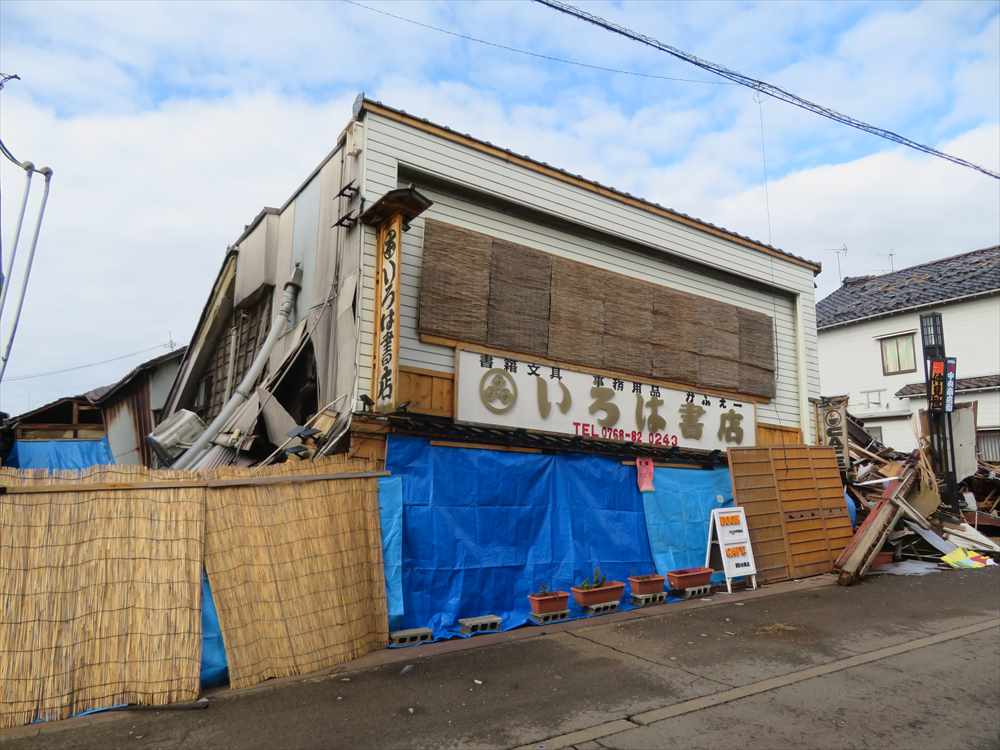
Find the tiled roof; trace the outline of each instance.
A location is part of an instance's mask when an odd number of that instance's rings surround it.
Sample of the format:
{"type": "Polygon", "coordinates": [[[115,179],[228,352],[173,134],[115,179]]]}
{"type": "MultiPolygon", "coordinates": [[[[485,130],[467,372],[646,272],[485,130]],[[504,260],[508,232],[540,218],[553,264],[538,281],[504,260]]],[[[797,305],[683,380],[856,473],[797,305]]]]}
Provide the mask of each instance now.
{"type": "MultiPolygon", "coordinates": [[[[958,378],[956,381],[956,392],[1000,388],[1000,374],[965,378],[958,378]]],[[[916,396],[924,396],[926,392],[924,383],[915,383],[907,385],[900,389],[895,394],[897,398],[906,398],[916,396]]]]}
{"type": "Polygon", "coordinates": [[[817,329],[822,329],[960,298],[1000,292],[1000,245],[961,254],[881,275],[844,278],[841,287],[817,303],[817,329]]]}

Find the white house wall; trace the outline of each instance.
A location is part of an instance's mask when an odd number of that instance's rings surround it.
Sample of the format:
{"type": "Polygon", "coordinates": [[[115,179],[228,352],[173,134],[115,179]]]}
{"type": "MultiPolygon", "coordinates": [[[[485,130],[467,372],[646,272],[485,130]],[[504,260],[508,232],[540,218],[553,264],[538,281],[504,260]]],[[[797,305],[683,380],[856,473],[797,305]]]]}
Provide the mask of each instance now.
{"type": "MultiPolygon", "coordinates": [[[[924,375],[920,357],[919,312],[915,311],[824,330],[819,335],[821,351],[820,368],[823,395],[850,394],[852,412],[859,416],[876,416],[879,411],[909,410],[908,400],[895,398],[895,392],[906,385],[924,381],[924,375]],[[880,339],[890,335],[915,332],[916,372],[888,376],[883,374],[880,339]],[[882,407],[878,409],[868,408],[863,391],[884,390],[882,407]]],[[[1000,297],[990,297],[936,308],[941,314],[948,356],[957,356],[958,378],[1000,374],[1000,297]]]]}
{"type": "MultiPolygon", "coordinates": [[[[800,426],[800,399],[794,302],[798,298],[802,311],[807,396],[819,396],[819,372],[816,349],[813,275],[811,270],[570,185],[369,112],[365,120],[366,135],[364,192],[368,205],[399,184],[400,165],[534,209],[625,240],[621,244],[590,239],[493,210],[440,190],[417,185],[435,203],[403,237],[400,364],[447,372],[453,369],[453,350],[419,342],[416,329],[424,218],[433,218],[578,261],[767,314],[775,319],[777,364],[775,400],[760,407],[759,421],[790,426],[800,426]],[[730,281],[699,273],[687,264],[671,263],[668,254],[661,260],[629,249],[627,240],[726,272],[730,281]],[[756,284],[740,285],[737,276],[744,276],[783,291],[766,292],[756,284]]],[[[367,229],[364,256],[359,357],[360,393],[370,391],[373,331],[375,234],[367,229]]],[[[810,433],[809,420],[803,420],[807,439],[810,433]]]]}
{"type": "MultiPolygon", "coordinates": [[[[824,395],[849,394],[851,412],[871,425],[882,426],[884,443],[900,450],[911,450],[917,445],[910,419],[886,419],[885,414],[914,413],[925,405],[925,399],[897,399],[894,394],[905,385],[923,382],[924,374],[920,351],[919,316],[924,310],[900,314],[821,331],[819,335],[821,380],[824,395]],[[915,332],[914,342],[917,371],[903,374],[883,375],[880,339],[890,335],[915,332]],[[869,406],[866,392],[881,390],[881,406],[869,406]]],[[[941,313],[947,354],[957,357],[958,378],[1000,374],[1000,297],[994,296],[943,306],[935,310],[941,313]]],[[[979,427],[1000,424],[996,393],[958,394],[958,401],[980,400],[979,427]]]]}

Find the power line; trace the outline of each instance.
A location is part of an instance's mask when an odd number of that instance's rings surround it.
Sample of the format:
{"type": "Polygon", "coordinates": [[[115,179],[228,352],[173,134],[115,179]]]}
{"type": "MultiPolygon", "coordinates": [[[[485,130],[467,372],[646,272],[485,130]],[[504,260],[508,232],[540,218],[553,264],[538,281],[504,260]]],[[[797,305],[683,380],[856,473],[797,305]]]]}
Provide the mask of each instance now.
{"type": "Polygon", "coordinates": [[[608,67],[544,54],[509,46],[429,24],[384,10],[366,5],[355,0],[342,0],[342,2],[388,17],[451,36],[495,48],[548,61],[577,66],[600,71],[652,79],[715,85],[734,85],[730,82],[665,76],[608,67]]]}
{"type": "Polygon", "coordinates": [[[768,176],[765,145],[765,135],[762,104],[762,99],[758,92],[754,92],[753,97],[758,105],[760,123],[761,145],[763,184],[768,228],[768,244],[773,245],[772,230],[772,224],[769,199],[768,176]]]}
{"type": "Polygon", "coordinates": [[[44,377],[71,372],[114,362],[118,361],[159,349],[164,348],[170,349],[170,345],[165,343],[99,361],[77,365],[65,368],[23,375],[7,378],[6,382],[24,381],[44,377]]]}
{"type": "Polygon", "coordinates": [[[870,124],[805,99],[777,86],[734,71],[721,65],[710,62],[665,43],[582,10],[561,0],[533,0],[538,3],[661,51],[731,81],[831,120],[971,169],[999,180],[1000,175],[984,167],[912,140],[894,132],[870,124]]]}

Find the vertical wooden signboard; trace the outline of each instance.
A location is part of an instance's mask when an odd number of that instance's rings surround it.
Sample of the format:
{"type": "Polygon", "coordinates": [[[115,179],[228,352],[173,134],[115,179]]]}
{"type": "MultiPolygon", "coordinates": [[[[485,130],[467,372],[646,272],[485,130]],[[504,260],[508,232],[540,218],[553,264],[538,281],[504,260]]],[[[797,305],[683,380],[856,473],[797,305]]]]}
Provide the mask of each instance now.
{"type": "Polygon", "coordinates": [[[400,281],[401,271],[402,215],[397,213],[384,222],[377,231],[375,335],[374,348],[374,375],[372,383],[372,395],[376,411],[384,413],[394,412],[398,404],[399,378],[400,281]]]}

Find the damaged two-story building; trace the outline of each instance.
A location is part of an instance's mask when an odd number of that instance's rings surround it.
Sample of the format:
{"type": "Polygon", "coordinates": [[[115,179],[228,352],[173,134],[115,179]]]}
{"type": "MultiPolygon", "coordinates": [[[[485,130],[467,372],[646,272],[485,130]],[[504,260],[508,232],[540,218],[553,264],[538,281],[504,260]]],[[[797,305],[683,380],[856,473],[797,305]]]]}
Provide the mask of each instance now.
{"type": "Polygon", "coordinates": [[[812,442],[811,398],[819,397],[814,285],[818,264],[730,231],[362,97],[333,149],[280,208],[265,208],[241,233],[225,257],[167,402],[168,419],[153,438],[163,461],[189,467],[282,460],[344,450],[384,460],[387,434],[422,435],[439,442],[531,451],[594,452],[626,458],[644,454],[674,463],[719,464],[727,447],[812,442]]]}

